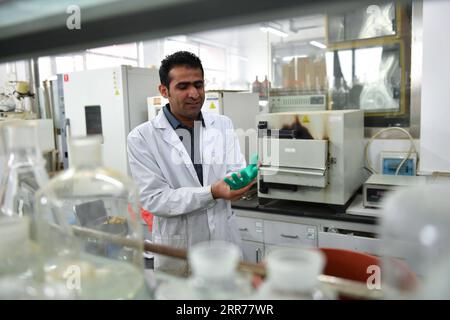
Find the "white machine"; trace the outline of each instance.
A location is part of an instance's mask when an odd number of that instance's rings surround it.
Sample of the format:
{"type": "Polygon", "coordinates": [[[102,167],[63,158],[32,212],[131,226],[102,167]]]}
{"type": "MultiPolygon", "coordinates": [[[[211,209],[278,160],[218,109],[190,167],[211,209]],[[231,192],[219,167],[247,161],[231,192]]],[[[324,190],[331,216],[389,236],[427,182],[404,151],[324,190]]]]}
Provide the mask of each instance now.
{"type": "Polygon", "coordinates": [[[234,129],[241,129],[246,130],[252,128],[256,130],[256,125],[255,118],[259,111],[259,95],[256,93],[246,92],[226,91],[220,90],[222,91],[207,91],[205,97],[205,101],[201,111],[215,112],[219,114],[225,115],[233,121],[234,129]]]}
{"type": "Polygon", "coordinates": [[[318,111],[322,111],[326,110],[327,100],[326,95],[322,94],[296,94],[298,95],[290,94],[282,95],[274,95],[269,97],[269,105],[271,113],[286,112],[318,111]]]}
{"type": "MultiPolygon", "coordinates": [[[[118,67],[69,73],[63,76],[65,116],[70,126],[68,135],[79,136],[94,134],[100,134],[103,138],[103,159],[105,166],[115,169],[124,174],[129,174],[127,161],[126,140],[128,134],[134,127],[148,120],[147,107],[147,97],[158,94],[159,77],[157,69],[138,68],[129,66],[120,66],[118,67]]],[[[70,149],[69,151],[69,166],[70,164],[70,149]]]]}
{"type": "Polygon", "coordinates": [[[406,176],[394,175],[374,174],[363,184],[363,204],[365,208],[371,207],[374,208],[382,208],[382,203],[387,193],[391,192],[399,188],[406,187],[418,186],[423,185],[427,183],[426,176],[406,176]]]}
{"type": "Polygon", "coordinates": [[[359,110],[341,110],[339,111],[312,111],[297,113],[272,113],[258,116],[258,153],[262,163],[259,174],[258,183],[258,197],[330,204],[344,206],[362,184],[364,177],[363,171],[364,161],[364,142],[363,112],[359,110]]]}

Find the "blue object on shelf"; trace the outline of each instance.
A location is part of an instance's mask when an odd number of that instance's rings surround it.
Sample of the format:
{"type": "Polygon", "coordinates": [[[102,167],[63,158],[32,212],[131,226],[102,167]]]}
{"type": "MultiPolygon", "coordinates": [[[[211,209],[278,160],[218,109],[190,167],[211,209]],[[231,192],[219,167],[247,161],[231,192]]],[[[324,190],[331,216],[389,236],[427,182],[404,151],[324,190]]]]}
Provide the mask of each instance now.
{"type": "MultiPolygon", "coordinates": [[[[395,173],[398,167],[403,160],[404,159],[386,158],[383,161],[383,163],[382,174],[391,175],[395,175],[395,173]]],[[[399,171],[397,175],[411,176],[415,175],[414,170],[414,160],[412,159],[408,159],[402,166],[399,171]]]]}

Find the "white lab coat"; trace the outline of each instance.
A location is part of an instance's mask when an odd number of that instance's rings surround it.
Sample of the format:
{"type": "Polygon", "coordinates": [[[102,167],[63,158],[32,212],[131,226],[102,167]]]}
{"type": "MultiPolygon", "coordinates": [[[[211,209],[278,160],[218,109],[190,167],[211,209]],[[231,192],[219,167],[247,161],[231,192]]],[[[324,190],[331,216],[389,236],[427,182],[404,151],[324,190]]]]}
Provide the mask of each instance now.
{"type": "MultiPolygon", "coordinates": [[[[154,215],[152,237],[154,243],[168,245],[173,247],[188,248],[197,242],[212,240],[225,240],[240,245],[240,238],[237,226],[230,202],[222,199],[214,200],[211,193],[211,185],[228,174],[245,167],[245,159],[240,150],[239,142],[234,132],[231,120],[224,116],[206,112],[203,115],[205,127],[201,127],[200,142],[200,152],[202,159],[204,187],[200,184],[190,157],[179,137],[168,121],[162,110],[156,118],[137,127],[128,134],[128,158],[132,175],[140,190],[140,200],[143,207],[154,215]]],[[[175,259],[169,259],[163,256],[155,256],[155,268],[175,273],[184,273],[186,269],[186,263],[175,259]]]]}

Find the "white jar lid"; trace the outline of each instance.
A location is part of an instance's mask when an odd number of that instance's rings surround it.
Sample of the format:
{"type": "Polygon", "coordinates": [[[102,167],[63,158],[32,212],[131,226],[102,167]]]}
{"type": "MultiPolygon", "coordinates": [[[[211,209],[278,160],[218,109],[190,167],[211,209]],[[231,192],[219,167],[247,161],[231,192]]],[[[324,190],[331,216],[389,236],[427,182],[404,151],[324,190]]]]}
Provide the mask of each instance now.
{"type": "Polygon", "coordinates": [[[239,262],[240,256],[240,251],[238,247],[232,243],[220,241],[212,241],[208,242],[204,242],[196,244],[189,250],[188,257],[194,276],[200,276],[204,278],[217,278],[226,277],[232,275],[235,271],[239,262]]]}
{"type": "Polygon", "coordinates": [[[291,247],[277,247],[268,253],[267,258],[267,265],[268,279],[273,287],[282,290],[306,291],[314,287],[318,281],[318,276],[322,273],[325,262],[325,257],[320,251],[312,249],[307,249],[291,247]]]}

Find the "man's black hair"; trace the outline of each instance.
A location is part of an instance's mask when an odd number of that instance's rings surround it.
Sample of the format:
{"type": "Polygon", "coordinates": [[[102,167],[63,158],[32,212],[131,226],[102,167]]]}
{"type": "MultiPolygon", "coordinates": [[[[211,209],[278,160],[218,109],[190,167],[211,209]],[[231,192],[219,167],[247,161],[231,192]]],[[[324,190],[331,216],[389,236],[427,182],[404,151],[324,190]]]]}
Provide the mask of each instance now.
{"type": "Polygon", "coordinates": [[[196,69],[200,69],[202,73],[202,76],[204,76],[204,72],[201,61],[196,55],[190,52],[184,51],[179,51],[167,56],[161,61],[161,65],[159,71],[160,80],[161,84],[169,88],[170,81],[169,74],[171,69],[177,66],[183,66],[189,68],[196,69]]]}

